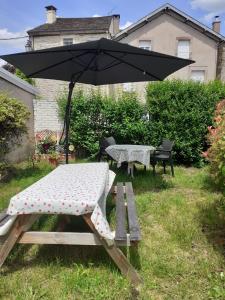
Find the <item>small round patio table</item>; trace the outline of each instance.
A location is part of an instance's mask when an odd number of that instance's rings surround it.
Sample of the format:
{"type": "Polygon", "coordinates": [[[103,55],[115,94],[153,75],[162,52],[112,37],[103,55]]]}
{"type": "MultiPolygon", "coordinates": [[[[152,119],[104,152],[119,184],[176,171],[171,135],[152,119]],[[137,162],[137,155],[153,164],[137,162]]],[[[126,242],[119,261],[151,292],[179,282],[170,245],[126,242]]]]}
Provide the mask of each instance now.
{"type": "Polygon", "coordinates": [[[117,160],[117,167],[120,167],[122,162],[128,162],[128,174],[132,176],[133,178],[133,174],[134,164],[135,162],[139,162],[147,167],[149,167],[150,163],[150,158],[151,152],[155,150],[155,147],[151,146],[143,145],[121,144],[115,144],[117,145],[112,145],[107,147],[105,150],[109,156],[110,155],[116,162],[117,160]]]}

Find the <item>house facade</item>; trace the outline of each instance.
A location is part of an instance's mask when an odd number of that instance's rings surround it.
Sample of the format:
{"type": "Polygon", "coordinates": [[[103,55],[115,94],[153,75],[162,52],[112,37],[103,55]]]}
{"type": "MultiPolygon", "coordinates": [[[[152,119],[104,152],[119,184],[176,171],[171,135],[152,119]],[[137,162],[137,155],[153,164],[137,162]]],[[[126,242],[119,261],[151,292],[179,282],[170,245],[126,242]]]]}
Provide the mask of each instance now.
{"type": "MultiPolygon", "coordinates": [[[[218,78],[224,80],[225,55],[223,47],[224,37],[219,33],[220,29],[220,22],[218,18],[213,21],[212,29],[205,26],[189,16],[170,5],[166,4],[119,33],[114,38],[114,40],[150,50],[184,58],[194,60],[194,63],[172,74],[167,78],[176,78],[184,80],[193,80],[205,82],[218,78]]],[[[137,92],[141,98],[144,98],[145,84],[143,83],[123,84],[123,89],[137,92]]]]}
{"type": "MultiPolygon", "coordinates": [[[[205,82],[216,79],[220,79],[225,80],[225,39],[220,33],[220,20],[216,17],[212,25],[212,30],[173,6],[167,4],[144,17],[124,30],[120,31],[119,27],[120,15],[115,15],[102,17],[82,18],[60,18],[56,17],[56,7],[47,5],[46,10],[47,18],[46,23],[28,31],[30,45],[34,50],[77,43],[99,39],[103,37],[142,48],[185,58],[189,58],[195,61],[195,63],[180,70],[168,77],[171,78],[178,78],[184,80],[193,80],[205,82]]],[[[36,79],[36,85],[40,92],[42,104],[35,104],[36,111],[35,116],[36,122],[49,129],[48,124],[41,122],[41,116],[51,109],[57,110],[56,99],[61,92],[67,89],[68,83],[50,80],[36,79]]],[[[143,102],[145,98],[145,89],[146,83],[126,83],[109,86],[100,87],[102,92],[108,94],[114,93],[115,95],[121,91],[135,91],[143,102]]],[[[60,130],[60,121],[57,122],[54,129],[60,130]]],[[[91,88],[85,85],[85,89],[91,88]]]]}

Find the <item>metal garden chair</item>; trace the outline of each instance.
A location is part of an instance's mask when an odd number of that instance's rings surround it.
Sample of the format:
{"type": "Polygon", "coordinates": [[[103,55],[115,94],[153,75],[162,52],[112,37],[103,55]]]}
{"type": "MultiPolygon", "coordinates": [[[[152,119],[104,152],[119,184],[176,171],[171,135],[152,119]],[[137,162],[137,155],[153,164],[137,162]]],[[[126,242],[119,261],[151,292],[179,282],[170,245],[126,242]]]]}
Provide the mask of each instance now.
{"type": "Polygon", "coordinates": [[[172,154],[172,150],[174,143],[174,142],[167,139],[164,139],[163,138],[162,143],[159,147],[157,147],[153,154],[151,158],[151,163],[153,167],[153,172],[154,176],[156,172],[155,170],[155,167],[157,163],[158,162],[162,162],[164,171],[164,175],[166,172],[166,163],[168,162],[171,168],[171,172],[173,177],[174,175],[174,170],[172,154]]]}

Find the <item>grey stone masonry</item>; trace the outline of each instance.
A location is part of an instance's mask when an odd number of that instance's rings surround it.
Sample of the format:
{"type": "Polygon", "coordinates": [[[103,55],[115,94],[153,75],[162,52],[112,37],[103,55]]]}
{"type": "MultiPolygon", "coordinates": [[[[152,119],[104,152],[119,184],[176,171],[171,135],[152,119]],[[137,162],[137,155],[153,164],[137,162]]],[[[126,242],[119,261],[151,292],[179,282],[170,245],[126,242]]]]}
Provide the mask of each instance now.
{"type": "Polygon", "coordinates": [[[62,123],[59,117],[58,116],[58,106],[56,101],[52,100],[48,100],[40,99],[42,100],[37,99],[33,99],[34,111],[34,129],[35,133],[47,129],[58,132],[60,135],[60,133],[62,129],[62,123]]]}
{"type": "Polygon", "coordinates": [[[216,78],[220,80],[225,81],[225,43],[223,43],[218,47],[218,51],[217,66],[217,74],[216,78]]]}

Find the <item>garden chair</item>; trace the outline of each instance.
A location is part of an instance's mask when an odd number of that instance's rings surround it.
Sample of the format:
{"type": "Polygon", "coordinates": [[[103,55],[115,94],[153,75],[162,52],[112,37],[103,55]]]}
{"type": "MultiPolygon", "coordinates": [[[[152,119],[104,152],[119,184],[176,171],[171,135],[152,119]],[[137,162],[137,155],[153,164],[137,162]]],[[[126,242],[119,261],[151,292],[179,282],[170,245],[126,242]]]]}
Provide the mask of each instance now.
{"type": "Polygon", "coordinates": [[[101,139],[99,143],[99,148],[98,159],[99,163],[102,159],[103,158],[107,159],[107,161],[111,160],[111,164],[112,164],[112,160],[113,161],[111,157],[109,156],[105,150],[108,146],[113,145],[117,144],[116,143],[115,139],[113,138],[115,137],[109,136],[111,137],[106,137],[101,139]]]}
{"type": "Polygon", "coordinates": [[[174,176],[174,171],[172,154],[172,150],[174,143],[174,142],[167,139],[163,139],[162,144],[158,147],[156,149],[153,154],[151,158],[151,163],[153,167],[153,173],[155,176],[155,167],[157,163],[158,162],[162,162],[164,171],[164,175],[166,172],[166,164],[167,162],[170,164],[172,176],[174,176]]]}

